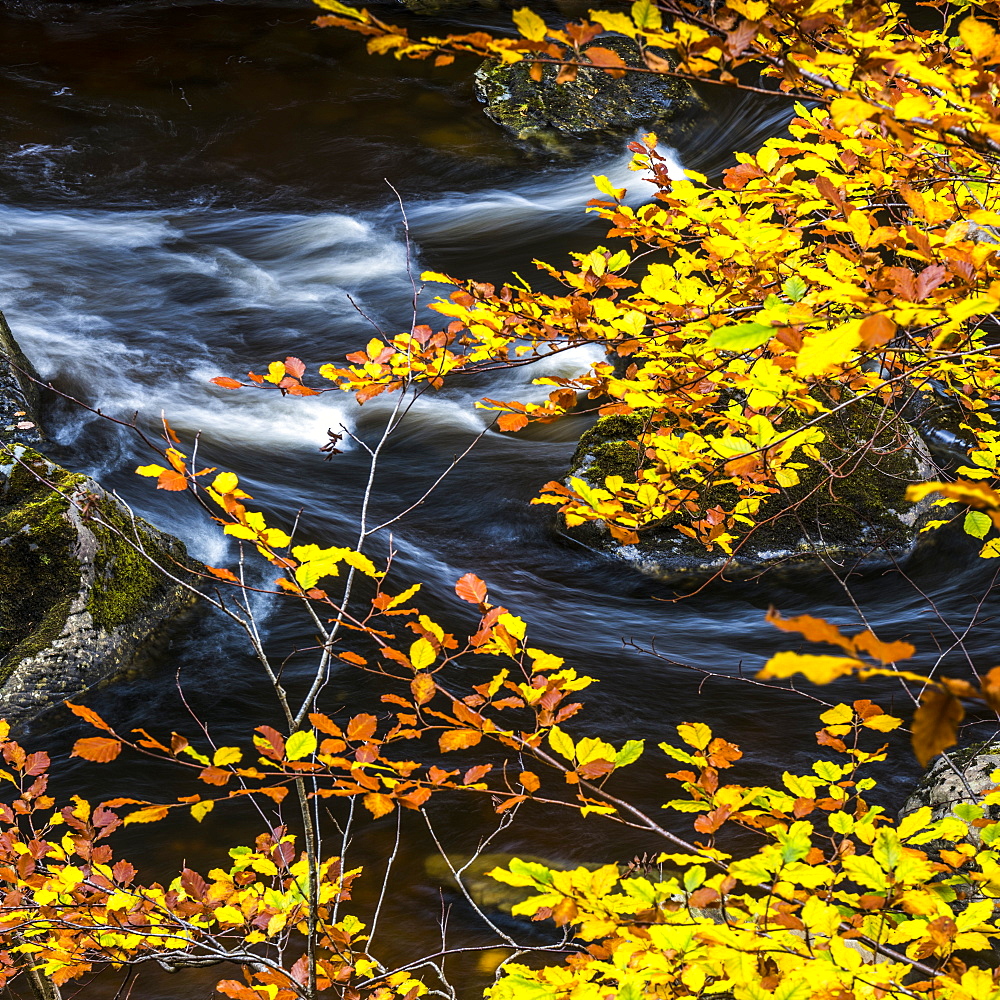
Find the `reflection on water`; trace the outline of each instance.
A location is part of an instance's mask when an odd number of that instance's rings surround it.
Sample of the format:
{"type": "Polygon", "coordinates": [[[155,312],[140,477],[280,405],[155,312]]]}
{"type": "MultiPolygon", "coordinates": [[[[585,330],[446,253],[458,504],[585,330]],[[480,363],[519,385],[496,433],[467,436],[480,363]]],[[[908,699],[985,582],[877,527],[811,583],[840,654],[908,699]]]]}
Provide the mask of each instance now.
{"type": "MultiPolygon", "coordinates": [[[[408,324],[410,290],[400,212],[385,177],[403,194],[419,269],[451,270],[492,280],[528,270],[531,255],[553,260],[603,234],[583,213],[595,173],[605,173],[641,201],[645,184],[627,170],[627,152],[576,144],[577,160],[550,160],[522,149],[478,111],[465,68],[441,70],[367,58],[354,38],[308,27],[313,12],[305,3],[51,3],[7,3],[0,15],[0,80],[4,121],[0,136],[0,304],[28,354],[47,378],[89,403],[153,429],[163,411],[185,436],[202,431],[200,455],[208,463],[235,470],[259,503],[287,523],[301,506],[303,535],[328,544],[353,540],[367,461],[348,437],[342,455],[326,463],[317,448],[340,426],[371,443],[385,424],[392,401],[379,398],[362,408],[340,394],[304,400],[222,390],[207,382],[215,373],[237,374],[291,353],[314,366],[364,344],[376,326],[408,324]]],[[[453,581],[470,570],[489,581],[494,598],[530,620],[531,639],[599,679],[577,724],[581,733],[660,742],[680,720],[701,718],[748,748],[747,779],[808,760],[815,722],[797,697],[745,687],[730,679],[789,643],[762,623],[767,604],[858,625],[860,608],[880,636],[914,640],[928,666],[972,617],[993,571],[962,551],[934,553],[908,569],[913,585],[893,574],[842,584],[831,578],[713,586],[687,600],[552,535],[542,509],[527,506],[540,484],[561,473],[588,418],[579,416],[519,437],[489,432],[434,496],[393,528],[395,589],[420,579],[426,611],[457,633],[476,624],[452,596],[453,581]]],[[[248,727],[278,717],[240,635],[210,614],[181,623],[155,665],[94,696],[119,725],[191,732],[194,725],[175,687],[223,744],[244,740],[248,727]]],[[[474,399],[530,393],[531,369],[473,377],[421,398],[385,451],[376,482],[373,521],[387,520],[414,501],[487,424],[474,399]]],[[[91,416],[55,400],[48,411],[56,457],[92,472],[214,565],[226,562],[226,541],[194,513],[130,474],[142,456],[134,440],[91,416]]],[[[381,946],[398,958],[435,945],[442,896],[423,874],[431,840],[412,822],[396,872],[381,946]]],[[[572,862],[624,860],[658,845],[597,821],[565,838],[559,818],[533,812],[492,846],[572,862]]],[[[778,129],[788,108],[722,94],[675,156],[686,167],[717,173],[730,152],[778,129]]],[[[141,853],[154,876],[167,877],[177,858],[214,865],[223,844],[247,839],[248,816],[219,809],[204,831],[185,822],[164,830],[161,845],[127,832],[121,850],[141,853]]],[[[188,791],[171,771],[87,767],[66,763],[64,786],[96,798],[144,791],[155,780],[166,793],[188,791]]],[[[448,849],[467,854],[491,817],[464,802],[460,813],[441,804],[431,813],[448,849]]],[[[383,709],[365,676],[344,671],[325,692],[331,715],[383,709]]],[[[309,627],[262,600],[269,644],[278,655],[312,644],[309,627]]],[[[663,767],[653,753],[626,775],[623,792],[646,804],[663,798],[663,767]]],[[[368,825],[351,858],[378,873],[395,834],[392,819],[368,825]]],[[[149,980],[143,997],[201,996],[211,973],[149,980]]],[[[463,902],[445,892],[453,945],[487,941],[463,902]]],[[[56,715],[36,726],[36,739],[64,757],[76,732],[56,715]]],[[[985,618],[966,646],[975,663],[992,667],[997,625],[985,618]]],[[[290,658],[284,678],[295,691],[312,663],[306,654],[290,658]]],[[[544,363],[564,375],[587,364],[580,350],[544,363]]],[[[361,882],[359,901],[370,902],[381,877],[361,882]]],[[[897,792],[913,777],[904,767],[887,779],[897,792]]],[[[481,974],[455,962],[460,984],[481,974]]],[[[471,7],[455,16],[471,25],[482,16],[471,7]]],[[[893,698],[894,689],[872,685],[868,696],[893,698]]]]}

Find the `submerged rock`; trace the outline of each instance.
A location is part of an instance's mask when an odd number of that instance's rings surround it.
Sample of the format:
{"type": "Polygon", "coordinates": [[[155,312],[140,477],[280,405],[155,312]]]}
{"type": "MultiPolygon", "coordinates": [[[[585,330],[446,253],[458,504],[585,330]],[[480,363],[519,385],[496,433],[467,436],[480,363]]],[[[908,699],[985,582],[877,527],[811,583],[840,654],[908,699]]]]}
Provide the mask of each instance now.
{"type": "MultiPolygon", "coordinates": [[[[566,535],[594,550],[627,563],[647,575],[670,582],[703,579],[723,569],[727,578],[747,578],[775,568],[868,568],[905,557],[913,549],[931,500],[915,504],[905,500],[906,486],[935,477],[935,469],[923,441],[910,425],[882,405],[859,402],[825,424],[827,439],[818,447],[825,464],[841,471],[828,485],[829,474],[822,464],[810,462],[797,486],[782,489],[762,503],[754,532],[729,556],[718,549],[711,552],[674,528],[682,520],[678,514],[640,531],[639,544],[623,545],[614,540],[603,521],[561,528],[566,535]]],[[[641,464],[637,442],[645,427],[645,414],[603,416],[580,440],[569,474],[601,487],[608,475],[618,475],[633,483],[641,464]]],[[[731,484],[706,488],[699,500],[703,510],[720,503],[731,506],[738,497],[731,484]]]]}
{"type": "MultiPolygon", "coordinates": [[[[702,106],[688,82],[670,77],[645,73],[634,73],[618,78],[596,69],[580,69],[575,82],[556,84],[557,68],[551,65],[544,66],[542,80],[537,82],[530,78],[530,63],[524,61],[509,66],[487,61],[475,73],[475,88],[487,116],[523,138],[545,139],[546,135],[577,134],[618,136],[635,132],[642,125],[676,127],[693,121],[693,113],[702,106]]],[[[595,44],[616,51],[628,63],[638,62],[639,56],[637,45],[625,36],[600,37],[595,44]]]]}
{"type": "MultiPolygon", "coordinates": [[[[177,574],[192,566],[182,543],[138,518],[90,478],[68,471],[44,457],[33,445],[41,440],[31,396],[0,356],[0,413],[24,409],[14,427],[0,426],[0,717],[23,720],[76,695],[126,666],[158,628],[194,601],[191,592],[153,566],[152,561],[177,574]]],[[[0,321],[4,354],[14,357],[9,329],[0,321]]]]}

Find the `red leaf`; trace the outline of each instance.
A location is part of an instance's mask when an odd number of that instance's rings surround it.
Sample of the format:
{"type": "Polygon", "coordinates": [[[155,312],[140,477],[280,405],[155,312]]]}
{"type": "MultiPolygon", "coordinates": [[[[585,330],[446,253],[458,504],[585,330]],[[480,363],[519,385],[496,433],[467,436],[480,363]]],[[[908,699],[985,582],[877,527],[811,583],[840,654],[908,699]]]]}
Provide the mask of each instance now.
{"type": "Polygon", "coordinates": [[[48,768],[50,763],[50,759],[47,753],[41,751],[28,754],[25,763],[23,773],[29,776],[36,776],[45,772],[48,768]]]}
{"type": "Polygon", "coordinates": [[[289,356],[284,361],[284,365],[287,372],[297,378],[301,378],[305,372],[306,368],[305,364],[298,358],[289,356]]]}
{"type": "Polygon", "coordinates": [[[481,605],[486,602],[487,594],[487,586],[479,577],[472,573],[467,573],[458,580],[455,587],[456,594],[459,598],[472,604],[481,605]]]}
{"type": "Polygon", "coordinates": [[[236,389],[244,386],[244,384],[234,379],[227,377],[215,377],[210,380],[210,382],[224,388],[231,389],[236,389]]]}

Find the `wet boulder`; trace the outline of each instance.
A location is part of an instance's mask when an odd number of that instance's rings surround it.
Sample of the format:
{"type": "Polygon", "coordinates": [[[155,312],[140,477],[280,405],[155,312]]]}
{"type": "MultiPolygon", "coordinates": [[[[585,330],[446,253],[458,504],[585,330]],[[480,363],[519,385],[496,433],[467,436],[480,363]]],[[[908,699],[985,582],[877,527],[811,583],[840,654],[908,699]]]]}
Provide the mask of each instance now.
{"type": "MultiPolygon", "coordinates": [[[[674,583],[703,580],[720,571],[730,579],[751,578],[766,570],[847,569],[872,568],[904,558],[914,549],[922,525],[927,521],[931,500],[912,503],[905,496],[908,485],[935,477],[935,468],[920,436],[901,417],[881,405],[862,401],[836,414],[825,425],[827,438],[819,447],[823,463],[809,462],[797,485],[781,489],[763,502],[756,518],[758,526],[746,539],[736,542],[732,557],[717,548],[713,552],[676,529],[683,517],[676,514],[639,531],[639,544],[624,545],[614,540],[603,521],[568,527],[561,522],[560,532],[591,549],[626,563],[648,576],[674,583]],[[826,466],[838,472],[831,479],[826,466]]],[[[581,437],[567,478],[580,477],[591,485],[604,487],[605,478],[613,474],[635,483],[638,469],[648,461],[640,456],[638,442],[646,428],[646,413],[604,416],[581,437]]],[[[731,507],[738,495],[730,484],[705,487],[698,498],[700,514],[717,505],[731,507]]]]}
{"type": "MultiPolygon", "coordinates": [[[[530,78],[530,62],[522,61],[511,66],[487,61],[475,73],[475,89],[488,117],[523,138],[541,138],[570,134],[615,137],[631,134],[643,126],[676,130],[693,123],[694,114],[703,107],[688,82],[671,77],[644,73],[628,73],[617,79],[598,69],[580,69],[575,81],[556,84],[557,67],[550,65],[544,67],[541,81],[530,78]]],[[[637,45],[623,35],[598,38],[595,44],[616,51],[626,63],[640,63],[637,45]]]]}
{"type": "MultiPolygon", "coordinates": [[[[961,806],[984,808],[984,819],[995,823],[1000,817],[1000,807],[994,805],[984,806],[983,795],[998,785],[990,777],[1000,766],[1000,740],[995,738],[948,751],[936,757],[899,812],[900,820],[926,807],[931,811],[930,820],[935,821],[963,812],[961,806]]],[[[997,901],[981,891],[982,883],[970,878],[962,884],[953,887],[946,900],[957,915],[974,902],[990,898],[996,908],[997,901]]],[[[972,964],[1000,965],[1000,943],[991,940],[991,954],[981,951],[956,953],[956,957],[972,964]]],[[[919,848],[933,861],[943,861],[941,851],[954,851],[955,843],[944,840],[921,842],[919,848]]],[[[982,835],[978,828],[969,823],[968,834],[963,839],[978,847],[982,847],[982,835]]]]}
{"type": "Polygon", "coordinates": [[[156,568],[156,563],[178,578],[193,566],[182,543],[139,518],[87,476],[68,471],[45,457],[35,446],[41,442],[33,394],[15,370],[27,371],[24,356],[12,349],[9,328],[1,324],[4,339],[0,365],[0,497],[0,717],[24,721],[126,668],[159,627],[193,603],[191,592],[156,568]]]}

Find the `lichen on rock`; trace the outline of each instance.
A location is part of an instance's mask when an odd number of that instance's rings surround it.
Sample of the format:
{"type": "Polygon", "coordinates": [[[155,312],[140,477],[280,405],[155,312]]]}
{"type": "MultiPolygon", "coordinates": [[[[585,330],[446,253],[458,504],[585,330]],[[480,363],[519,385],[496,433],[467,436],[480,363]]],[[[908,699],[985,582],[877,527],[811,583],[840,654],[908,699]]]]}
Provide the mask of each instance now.
{"type": "MultiPolygon", "coordinates": [[[[530,62],[524,61],[509,65],[486,62],[475,73],[476,92],[488,117],[523,138],[544,138],[545,133],[584,134],[592,137],[604,134],[617,136],[633,132],[642,125],[679,127],[692,121],[694,112],[702,106],[687,82],[667,76],[647,73],[630,73],[617,79],[598,69],[580,69],[575,81],[556,84],[557,67],[545,65],[540,82],[530,78],[530,62]]],[[[636,43],[623,36],[602,36],[595,44],[616,51],[628,63],[636,63],[640,58],[636,43]]]]}
{"type": "MultiPolygon", "coordinates": [[[[905,498],[908,485],[934,477],[934,469],[920,436],[895,413],[877,403],[861,400],[824,421],[826,440],[819,445],[821,462],[809,462],[796,486],[782,488],[763,502],[756,517],[758,525],[730,556],[719,550],[712,551],[676,530],[683,517],[677,513],[639,531],[639,544],[623,545],[614,540],[601,520],[560,529],[578,542],[629,564],[647,575],[670,581],[700,578],[724,569],[727,577],[748,577],[778,567],[869,566],[906,556],[914,546],[928,502],[912,503],[905,498]]],[[[635,483],[639,470],[647,465],[643,436],[649,431],[650,413],[640,412],[602,417],[581,438],[567,478],[577,476],[596,486],[603,486],[607,476],[616,475],[635,483]]],[[[697,501],[702,512],[718,504],[729,508],[739,499],[731,483],[701,487],[697,501]]],[[[797,417],[788,415],[784,429],[794,430],[797,417]]]]}

